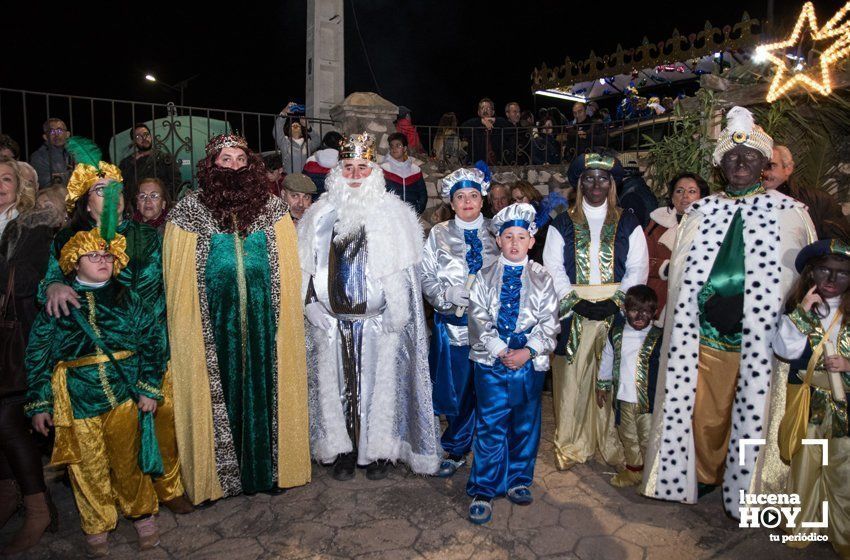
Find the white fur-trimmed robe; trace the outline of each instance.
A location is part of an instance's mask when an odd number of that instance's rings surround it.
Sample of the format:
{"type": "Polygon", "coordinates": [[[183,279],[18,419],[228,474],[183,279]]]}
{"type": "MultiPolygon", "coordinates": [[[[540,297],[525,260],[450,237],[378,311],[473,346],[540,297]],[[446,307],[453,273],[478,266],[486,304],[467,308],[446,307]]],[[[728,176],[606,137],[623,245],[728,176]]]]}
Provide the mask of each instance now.
{"type": "MultiPolygon", "coordinates": [[[[738,517],[739,490],[750,492],[759,487],[764,463],[775,448],[775,420],[784,410],[772,410],[770,404],[780,398],[784,402],[785,379],[771,380],[774,362],[772,342],[786,295],[796,277],[794,261],[798,251],[815,239],[815,231],[804,205],[776,191],[770,191],[765,194],[736,199],[720,195],[709,196],[692,204],[679,226],[670,265],[668,300],[653,419],[641,492],[649,497],[696,504],[697,488],[692,421],[698,369],[699,341],[698,294],[711,272],[715,258],[735,213],[740,207],[744,224],[743,236],[746,249],[744,311],[740,371],[732,414],[732,431],[727,454],[723,486],[724,508],[734,517],[738,517]],[[739,465],[739,441],[743,438],[767,438],[768,445],[748,447],[744,465],[739,465]]],[[[783,477],[785,473],[773,473],[775,477],[783,477]]]]}
{"type": "MultiPolygon", "coordinates": [[[[372,294],[376,286],[382,291],[386,304],[381,315],[364,320],[363,339],[364,353],[372,352],[373,360],[363,360],[361,376],[370,378],[362,384],[373,390],[360,401],[369,404],[365,422],[361,426],[359,457],[371,461],[378,459],[400,460],[408,464],[415,473],[432,474],[438,469],[442,451],[437,443],[438,425],[433,412],[431,384],[427,358],[428,336],[425,324],[418,271],[423,249],[423,232],[413,210],[392,193],[386,193],[370,211],[364,225],[367,239],[367,280],[372,294]]],[[[307,362],[309,394],[311,453],[316,460],[326,463],[353,449],[346,427],[340,396],[340,337],[335,323],[328,332],[307,324],[307,362]]],[[[299,253],[303,274],[302,298],[306,296],[309,280],[313,279],[319,301],[329,308],[327,297],[327,269],[317,264],[327,255],[336,212],[326,194],[303,215],[298,227],[299,253]]]]}

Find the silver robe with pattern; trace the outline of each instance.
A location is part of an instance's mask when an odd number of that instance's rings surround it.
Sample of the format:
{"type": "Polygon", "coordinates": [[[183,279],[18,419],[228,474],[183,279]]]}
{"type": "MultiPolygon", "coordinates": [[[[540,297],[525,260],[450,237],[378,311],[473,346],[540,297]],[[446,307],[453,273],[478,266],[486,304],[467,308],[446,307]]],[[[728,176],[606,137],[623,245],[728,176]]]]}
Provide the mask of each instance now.
{"type": "MultiPolygon", "coordinates": [[[[406,462],[416,473],[431,474],[438,469],[441,453],[437,440],[438,425],[433,412],[427,356],[427,334],[419,285],[418,265],[422,255],[422,230],[411,208],[392,194],[386,194],[374,208],[364,225],[367,245],[366,280],[366,310],[363,314],[360,381],[358,463],[364,464],[380,459],[406,462]]],[[[331,315],[332,329],[325,330],[306,324],[311,452],[316,460],[326,463],[334,460],[336,456],[353,450],[344,414],[345,388],[340,375],[343,370],[342,342],[336,318],[331,315]]],[[[298,226],[299,252],[303,273],[304,297],[311,281],[317,298],[329,312],[331,308],[328,291],[328,258],[337,212],[324,196],[306,212],[298,226]]]]}

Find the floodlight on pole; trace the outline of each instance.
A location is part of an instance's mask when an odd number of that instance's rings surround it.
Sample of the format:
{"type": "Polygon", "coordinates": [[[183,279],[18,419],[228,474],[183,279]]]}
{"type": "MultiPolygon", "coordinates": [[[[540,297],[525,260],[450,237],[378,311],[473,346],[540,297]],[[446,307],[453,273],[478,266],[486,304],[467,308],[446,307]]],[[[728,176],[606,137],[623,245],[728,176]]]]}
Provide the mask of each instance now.
{"type": "Polygon", "coordinates": [[[198,76],[198,74],[176,83],[178,84],[172,85],[159,80],[151,73],[147,73],[144,77],[145,80],[163,86],[179,93],[180,97],[180,106],[184,106],[184,92],[188,85],[188,82],[198,76]]]}

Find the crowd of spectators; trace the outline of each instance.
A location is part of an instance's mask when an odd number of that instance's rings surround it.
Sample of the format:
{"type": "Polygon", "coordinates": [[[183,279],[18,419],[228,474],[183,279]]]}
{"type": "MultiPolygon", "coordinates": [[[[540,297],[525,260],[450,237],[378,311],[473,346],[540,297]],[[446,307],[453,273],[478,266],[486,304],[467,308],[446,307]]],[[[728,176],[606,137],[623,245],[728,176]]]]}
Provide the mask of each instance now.
{"type": "MultiPolygon", "coordinates": [[[[471,160],[497,165],[504,162],[540,166],[582,161],[593,153],[615,160],[615,153],[595,141],[604,136],[610,117],[595,104],[575,103],[571,120],[554,108],[544,108],[532,114],[513,101],[504,105],[504,117],[497,116],[493,100],[483,97],[476,106],[477,115],[460,124],[456,113],[443,114],[429,150],[413,121],[411,109],[400,107],[395,131],[387,137],[388,152],[380,163],[387,189],[422,215],[429,200],[420,162],[432,157],[442,171],[450,171],[471,160]]],[[[8,288],[15,316],[26,334],[36,316],[39,282],[45,275],[55,232],[70,222],[89,225],[98,221],[103,196],[95,189],[79,200],[70,218],[66,206],[66,184],[75,164],[66,147],[72,133],[61,118],[48,118],[41,127],[44,143],[23,162],[19,143],[7,135],[0,134],[0,286],[8,288]]],[[[685,170],[669,182],[666,200],[661,206],[639,174],[618,165],[606,173],[612,184],[611,203],[633,215],[645,235],[648,255],[648,284],[659,297],[655,318],[664,316],[670,260],[679,223],[689,205],[710,193],[704,178],[685,170]]],[[[295,223],[325,191],[325,180],[340,161],[342,134],[330,130],[321,139],[297,104],[290,102],[275,120],[274,132],[278,163],[264,166],[269,191],[286,201],[295,223]]],[[[125,219],[154,228],[162,239],[168,213],[177,201],[171,197],[180,184],[180,172],[173,156],[158,147],[147,124],[137,122],[130,130],[131,153],[119,162],[124,185],[122,204],[125,219]]],[[[570,164],[565,177],[554,174],[546,196],[534,184],[511,173],[493,175],[482,213],[490,218],[512,204],[530,204],[535,210],[534,242],[527,256],[542,264],[553,220],[576,203],[575,190],[587,168],[570,164]]],[[[793,182],[794,162],[790,149],[776,144],[759,186],[782,193],[805,204],[820,238],[850,239],[847,221],[832,195],[793,182]]],[[[435,209],[433,223],[451,219],[452,205],[444,204],[435,209]]]]}

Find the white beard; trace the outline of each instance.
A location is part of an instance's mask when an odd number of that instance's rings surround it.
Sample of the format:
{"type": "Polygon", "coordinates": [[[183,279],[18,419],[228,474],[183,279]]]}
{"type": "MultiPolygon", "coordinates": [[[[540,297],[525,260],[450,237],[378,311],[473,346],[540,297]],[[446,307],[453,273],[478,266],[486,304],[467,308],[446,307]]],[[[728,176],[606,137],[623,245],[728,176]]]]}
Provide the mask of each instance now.
{"type": "Polygon", "coordinates": [[[348,180],[343,177],[341,165],[334,168],[327,176],[325,182],[329,203],[336,209],[338,222],[335,227],[338,235],[343,235],[357,231],[364,226],[369,218],[377,211],[380,204],[386,194],[386,185],[381,168],[373,162],[369,164],[373,171],[368,177],[360,181],[360,187],[353,188],[348,185],[348,180]]]}

